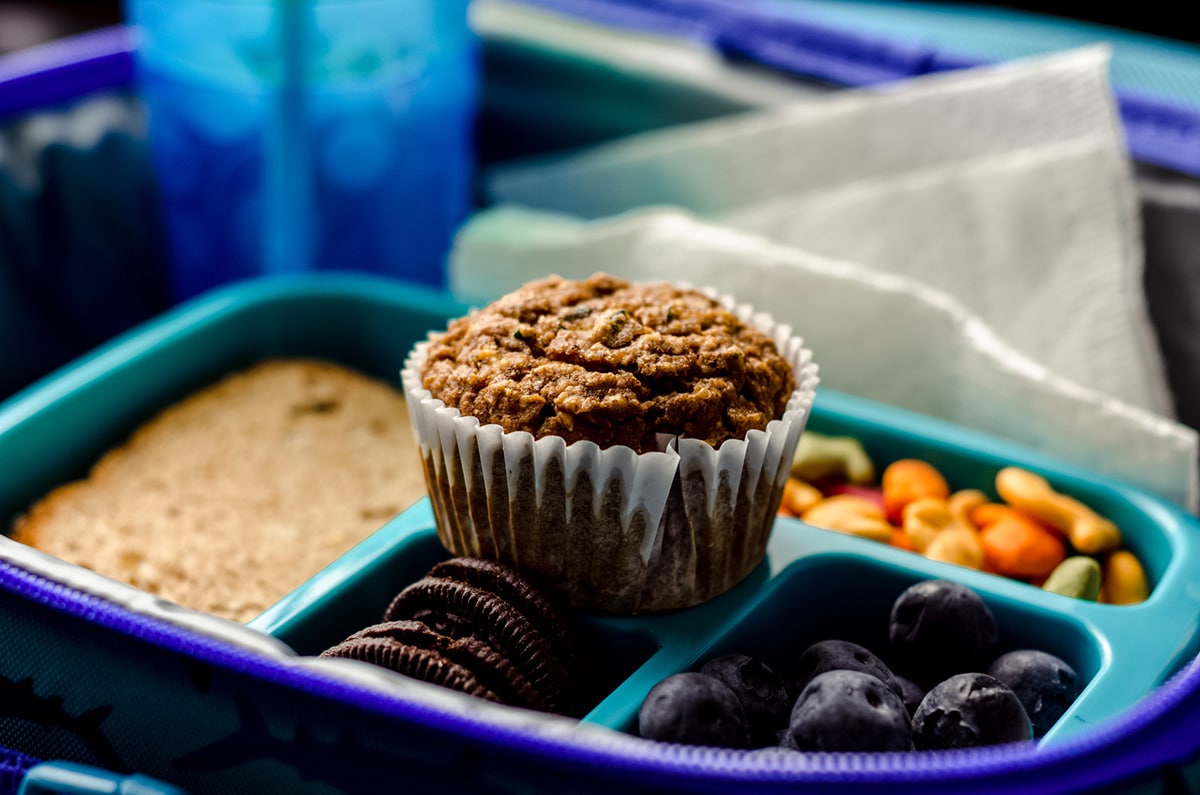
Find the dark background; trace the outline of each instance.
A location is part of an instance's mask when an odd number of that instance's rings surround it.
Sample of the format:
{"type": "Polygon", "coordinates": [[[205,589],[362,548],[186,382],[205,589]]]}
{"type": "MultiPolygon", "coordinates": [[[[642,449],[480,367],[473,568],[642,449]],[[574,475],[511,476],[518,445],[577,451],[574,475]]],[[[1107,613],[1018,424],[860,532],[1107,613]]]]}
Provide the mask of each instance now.
{"type": "MultiPolygon", "coordinates": [[[[121,19],[121,0],[94,0],[87,2],[80,0],[0,0],[0,54],[16,51],[30,45],[95,28],[118,23],[121,19]]],[[[1200,11],[1195,3],[1188,0],[1176,2],[1097,2],[1090,3],[1072,2],[1014,2],[993,4],[1105,24],[1193,43],[1200,43],[1200,11]]]]}

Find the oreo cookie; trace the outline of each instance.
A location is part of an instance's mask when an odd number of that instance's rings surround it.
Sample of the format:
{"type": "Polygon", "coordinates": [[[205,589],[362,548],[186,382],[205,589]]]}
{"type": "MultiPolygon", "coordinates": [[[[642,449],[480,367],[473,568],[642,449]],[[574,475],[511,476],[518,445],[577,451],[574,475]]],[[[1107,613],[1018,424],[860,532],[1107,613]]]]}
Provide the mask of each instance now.
{"type": "Polygon", "coordinates": [[[568,622],[550,598],[514,568],[495,561],[473,558],[454,558],[434,566],[426,577],[402,590],[388,606],[381,623],[360,630],[320,655],[355,659],[379,665],[405,675],[499,703],[559,714],[574,714],[573,675],[575,657],[568,622]]]}
{"type": "Polygon", "coordinates": [[[575,667],[575,651],[571,642],[572,632],[563,612],[549,596],[515,568],[494,560],[478,558],[458,557],[438,563],[427,573],[426,578],[444,579],[464,583],[493,594],[509,604],[532,624],[535,631],[550,642],[553,654],[571,672],[575,667]]]}
{"type": "Polygon", "coordinates": [[[428,683],[438,685],[497,703],[502,703],[499,697],[479,682],[469,670],[440,656],[436,652],[407,645],[388,639],[371,639],[347,640],[321,653],[320,657],[330,657],[354,659],[380,666],[428,683]]]}
{"type": "Polygon", "coordinates": [[[495,649],[473,637],[456,638],[444,635],[417,621],[394,621],[370,626],[355,633],[336,646],[322,653],[322,657],[338,657],[355,659],[381,666],[405,675],[499,703],[544,711],[550,709],[535,687],[495,649]]]}
{"type": "Polygon", "coordinates": [[[573,653],[566,642],[570,635],[569,627],[563,614],[551,599],[528,579],[512,567],[494,560],[475,558],[459,557],[444,561],[434,566],[426,576],[459,581],[490,591],[503,599],[528,618],[545,637],[563,640],[561,652],[567,655],[573,653]]]}
{"type": "Polygon", "coordinates": [[[422,622],[438,633],[457,638],[472,637],[489,645],[507,659],[535,687],[550,711],[568,714],[573,713],[572,686],[573,653],[569,641],[569,628],[564,618],[545,595],[513,568],[497,562],[472,558],[456,558],[434,567],[426,577],[402,590],[390,604],[384,616],[385,621],[413,620],[422,622]]]}

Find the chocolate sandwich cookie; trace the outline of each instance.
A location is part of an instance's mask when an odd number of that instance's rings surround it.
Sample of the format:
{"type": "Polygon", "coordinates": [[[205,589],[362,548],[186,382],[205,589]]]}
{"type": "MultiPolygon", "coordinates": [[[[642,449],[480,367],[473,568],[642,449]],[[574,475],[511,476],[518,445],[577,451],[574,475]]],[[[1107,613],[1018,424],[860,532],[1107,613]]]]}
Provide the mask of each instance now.
{"type": "Polygon", "coordinates": [[[502,703],[499,697],[480,682],[471,671],[432,650],[406,644],[391,638],[351,638],[321,653],[321,657],[354,659],[383,667],[413,678],[497,703],[502,703]]]}
{"type": "Polygon", "coordinates": [[[527,578],[511,566],[495,560],[480,558],[458,557],[439,562],[425,576],[462,581],[492,591],[529,616],[545,617],[547,621],[563,622],[561,615],[550,599],[527,578]]]}
{"type": "Polygon", "coordinates": [[[572,714],[571,677],[568,668],[569,646],[563,642],[565,621],[556,629],[552,615],[538,607],[539,600],[527,595],[537,590],[513,569],[496,564],[499,568],[458,562],[441,570],[443,574],[473,579],[477,584],[446,576],[428,576],[400,591],[385,613],[384,621],[420,621],[439,633],[457,638],[473,637],[488,644],[514,665],[539,692],[551,712],[572,714]],[[515,605],[502,595],[506,594],[521,606],[515,605]]]}
{"type": "Polygon", "coordinates": [[[455,557],[435,565],[426,576],[463,582],[493,593],[505,600],[530,621],[540,633],[554,645],[554,652],[570,672],[574,670],[576,653],[571,642],[572,632],[563,612],[550,597],[527,577],[513,567],[495,560],[465,557],[455,557]]]}
{"type": "Polygon", "coordinates": [[[499,703],[544,711],[550,709],[539,692],[513,665],[491,646],[472,636],[455,638],[439,633],[419,621],[393,621],[368,627],[355,633],[336,646],[322,653],[323,657],[351,658],[378,665],[405,675],[499,703]]]}

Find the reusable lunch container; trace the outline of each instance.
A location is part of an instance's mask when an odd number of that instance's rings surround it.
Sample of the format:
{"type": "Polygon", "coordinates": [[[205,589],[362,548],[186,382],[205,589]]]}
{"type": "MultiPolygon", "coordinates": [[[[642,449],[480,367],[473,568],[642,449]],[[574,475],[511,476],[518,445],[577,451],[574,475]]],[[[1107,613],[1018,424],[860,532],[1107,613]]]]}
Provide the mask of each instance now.
{"type": "MultiPolygon", "coordinates": [[[[1146,603],[1125,607],[1084,602],[779,518],[764,564],[732,592],[696,608],[647,618],[574,617],[592,665],[588,712],[579,722],[490,705],[390,674],[311,656],[377,617],[393,594],[443,556],[427,501],[416,504],[244,627],[192,612],[0,538],[0,792],[215,792],[319,792],[393,789],[484,792],[1072,792],[1186,791],[1200,787],[1197,520],[1160,500],[985,435],[820,389],[808,430],[858,436],[879,466],[901,457],[922,457],[941,468],[954,487],[988,487],[1000,466],[1024,465],[1113,519],[1146,566],[1153,589],[1146,603]],[[728,650],[782,658],[834,633],[877,646],[884,612],[903,587],[928,577],[946,577],[976,589],[996,614],[1006,646],[1029,645],[1055,652],[1073,665],[1087,687],[1040,744],[920,754],[768,754],[664,745],[634,737],[638,704],[655,681],[728,650]]],[[[0,115],[7,121],[41,113],[57,121],[15,131],[55,131],[33,165],[44,189],[6,178],[9,152],[0,152],[0,185],[16,266],[0,272],[0,337],[22,342],[0,350],[0,396],[24,388],[0,406],[0,516],[7,520],[58,484],[81,475],[98,456],[162,407],[228,371],[269,355],[326,357],[393,382],[411,342],[465,310],[443,293],[364,276],[326,274],[232,284],[165,313],[148,167],[135,115],[125,116],[134,37],[118,28],[70,40],[0,67],[0,115]],[[87,129],[112,128],[92,140],[58,120],[90,101],[87,129]],[[107,201],[106,225],[96,225],[88,211],[107,201]]],[[[786,4],[703,0],[521,0],[518,4],[642,37],[679,39],[746,73],[799,75],[825,85],[863,85],[1020,54],[997,44],[1001,27],[977,10],[976,39],[925,38],[930,21],[906,16],[905,36],[885,37],[849,8],[888,4],[821,4],[821,25],[786,14],[786,4]]],[[[757,102],[722,83],[569,51],[537,33],[493,28],[485,35],[482,163],[752,108],[757,102]]],[[[1131,152],[1141,163],[1200,176],[1198,111],[1161,78],[1175,52],[1116,62],[1114,77],[1131,152]]],[[[1077,31],[1040,29],[1044,49],[1070,46],[1077,31]]],[[[1031,27],[1009,41],[1024,54],[1031,27]]]]}
{"type": "MultiPolygon", "coordinates": [[[[585,685],[589,708],[581,722],[501,707],[353,663],[316,659],[314,655],[379,618],[391,597],[447,554],[438,541],[428,499],[403,513],[244,627],[182,609],[10,541],[0,544],[0,629],[16,641],[0,648],[0,687],[24,694],[25,722],[42,720],[58,730],[32,738],[34,754],[141,772],[195,791],[321,791],[317,783],[354,790],[385,775],[463,791],[495,784],[518,791],[611,791],[613,787],[679,789],[704,782],[705,788],[754,791],[798,783],[920,782],[924,792],[970,778],[973,791],[1005,791],[1016,779],[1055,792],[1065,769],[1097,785],[1106,773],[1090,772],[1102,747],[1116,748],[1170,711],[1162,703],[1189,693],[1200,632],[1200,597],[1192,575],[1200,563],[1196,521],[1156,499],[982,435],[823,389],[812,411],[811,430],[858,437],[880,466],[899,457],[925,458],[945,472],[953,487],[987,487],[996,471],[1007,464],[1029,468],[1116,521],[1153,580],[1152,596],[1139,606],[1090,603],[787,519],[778,520],[764,563],[732,591],[698,607],[644,618],[575,613],[573,620],[591,666],[585,685]],[[1038,647],[1066,659],[1087,686],[1042,742],[961,752],[844,755],[764,754],[665,745],[636,738],[636,713],[649,688],[670,673],[693,669],[711,655],[736,651],[782,661],[813,642],[837,636],[878,648],[891,602],[906,586],[929,577],[952,579],[978,591],[997,617],[1004,647],[1038,647]],[[1056,776],[1039,783],[1051,760],[1056,776]]],[[[443,295],[364,275],[317,275],[243,282],[211,293],[134,330],[25,392],[0,413],[0,515],[11,516],[58,483],[81,475],[92,460],[165,405],[228,372],[267,356],[324,357],[394,382],[397,364],[414,341],[462,310],[443,295]]],[[[9,710],[7,738],[17,723],[9,710]]]]}

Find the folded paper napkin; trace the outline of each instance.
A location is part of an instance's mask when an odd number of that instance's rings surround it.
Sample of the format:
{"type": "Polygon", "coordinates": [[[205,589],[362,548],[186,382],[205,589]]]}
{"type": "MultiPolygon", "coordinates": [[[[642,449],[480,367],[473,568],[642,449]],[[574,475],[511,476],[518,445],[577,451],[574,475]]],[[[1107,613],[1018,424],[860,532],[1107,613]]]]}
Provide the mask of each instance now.
{"type": "Polygon", "coordinates": [[[1108,49],[1091,47],[1056,55],[915,79],[880,89],[851,91],[633,136],[565,155],[504,164],[487,175],[492,200],[550,212],[483,214],[466,227],[451,261],[452,285],[471,300],[485,300],[535,275],[606,270],[633,277],[688,279],[752,300],[798,328],[815,347],[826,385],[1003,434],[1101,471],[1119,475],[1193,507],[1197,435],[1174,421],[1163,363],[1145,305],[1136,192],[1107,80],[1108,49]],[[641,208],[667,205],[687,212],[649,213],[583,225],[641,208]],[[703,275],[672,250],[716,266],[703,275]],[[628,262],[614,257],[616,241],[630,248],[628,262]],[[538,254],[552,238],[556,259],[538,254]],[[831,293],[829,268],[840,274],[831,293]]]}

